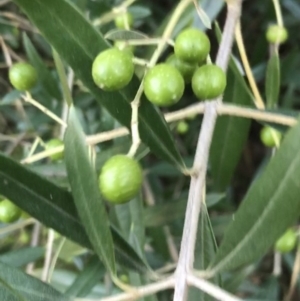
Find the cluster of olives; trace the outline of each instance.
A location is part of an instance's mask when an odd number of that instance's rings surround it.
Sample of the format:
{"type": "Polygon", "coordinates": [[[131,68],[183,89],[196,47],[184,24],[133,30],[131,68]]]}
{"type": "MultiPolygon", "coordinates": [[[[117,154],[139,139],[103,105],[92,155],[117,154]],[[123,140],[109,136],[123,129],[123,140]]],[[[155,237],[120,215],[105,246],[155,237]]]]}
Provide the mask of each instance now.
{"type": "MultiPolygon", "coordinates": [[[[158,64],[147,71],[143,82],[144,92],[147,99],[156,105],[164,107],[172,105],[178,102],[184,93],[185,83],[191,83],[193,91],[197,98],[202,99],[212,99],[217,97],[223,93],[226,86],[226,76],[221,68],[213,64],[205,64],[208,55],[210,51],[210,42],[206,34],[195,28],[188,28],[180,33],[175,40],[174,53],[164,62],[158,64]]],[[[134,74],[134,66],[132,52],[122,50],[115,47],[103,51],[95,58],[92,68],[92,76],[96,85],[105,91],[112,91],[124,88],[131,80],[134,74]]]]}

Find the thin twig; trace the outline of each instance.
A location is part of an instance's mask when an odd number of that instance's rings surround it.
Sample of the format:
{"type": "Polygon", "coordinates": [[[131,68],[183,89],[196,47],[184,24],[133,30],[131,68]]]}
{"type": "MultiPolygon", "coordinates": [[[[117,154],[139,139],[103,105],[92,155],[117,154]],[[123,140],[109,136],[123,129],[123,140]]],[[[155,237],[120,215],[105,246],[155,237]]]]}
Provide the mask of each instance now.
{"type": "MultiPolygon", "coordinates": [[[[175,273],[175,286],[174,301],[186,301],[188,293],[188,285],[187,280],[193,269],[194,259],[194,252],[197,233],[198,222],[203,196],[203,190],[205,186],[206,174],[210,146],[217,118],[217,106],[222,100],[222,96],[219,99],[205,104],[205,110],[195,156],[193,168],[195,173],[191,180],[183,232],[180,252],[178,264],[175,273]]],[[[241,13],[241,0],[237,0],[228,5],[228,9],[226,21],[223,32],[222,39],[218,53],[216,62],[225,72],[227,68],[231,52],[235,27],[241,13]]]]}
{"type": "MultiPolygon", "coordinates": [[[[39,242],[40,233],[42,228],[42,226],[40,222],[39,221],[35,221],[35,222],[32,233],[31,238],[30,246],[33,247],[34,247],[38,246],[39,242]]],[[[35,262],[30,262],[26,267],[26,273],[28,274],[32,274],[33,271],[35,266],[35,262]]]]}
{"type": "Polygon", "coordinates": [[[48,283],[50,283],[55,267],[56,264],[60,253],[66,241],[66,237],[62,237],[60,242],[50,264],[49,269],[47,280],[48,283]]]}
{"type": "Polygon", "coordinates": [[[273,0],[273,3],[276,15],[277,22],[280,27],[283,27],[284,25],[282,15],[281,9],[280,5],[279,0],[273,0]]]}
{"type": "Polygon", "coordinates": [[[245,48],[241,31],[241,26],[240,22],[238,22],[235,33],[237,45],[239,50],[243,65],[254,97],[254,102],[257,108],[262,109],[264,109],[265,105],[255,81],[249,62],[246,52],[245,48]]]}
{"type": "MultiPolygon", "coordinates": [[[[241,117],[248,118],[261,121],[271,122],[288,126],[293,126],[297,123],[297,119],[293,117],[280,114],[267,112],[263,110],[260,110],[223,103],[218,103],[216,107],[218,115],[225,115],[241,117]]],[[[125,127],[121,127],[116,129],[85,137],[88,144],[93,145],[110,140],[128,135],[130,131],[125,127]]],[[[197,103],[186,108],[173,112],[165,114],[165,118],[167,122],[173,122],[184,119],[190,116],[197,114],[202,114],[204,111],[205,103],[197,103]]],[[[51,155],[55,154],[64,150],[63,146],[59,146],[36,154],[29,157],[20,162],[28,164],[47,158],[51,155]]]]}
{"type": "MultiPolygon", "coordinates": [[[[183,12],[186,8],[191,2],[193,0],[182,0],[178,5],[175,10],[163,33],[162,37],[155,50],[149,62],[149,67],[153,67],[156,63],[161,55],[171,35],[183,12]]],[[[132,110],[131,124],[132,140],[132,145],[129,151],[128,156],[134,156],[140,144],[141,140],[139,135],[138,126],[138,109],[140,105],[140,99],[143,93],[143,88],[144,82],[142,80],[138,90],[134,99],[131,104],[132,110]]]]}
{"type": "Polygon", "coordinates": [[[86,299],[76,298],[75,301],[130,301],[135,300],[149,295],[154,294],[160,291],[174,287],[174,278],[167,278],[156,283],[136,288],[135,292],[124,293],[109,297],[96,300],[94,299],[86,299]]]}
{"type": "Polygon", "coordinates": [[[293,270],[290,283],[289,289],[287,295],[285,299],[286,301],[290,301],[291,300],[295,290],[297,283],[298,278],[300,273],[300,243],[298,243],[297,251],[296,256],[294,263],[293,270]]]}
{"type": "Polygon", "coordinates": [[[10,233],[14,231],[16,231],[34,223],[36,221],[32,218],[30,218],[25,220],[24,220],[17,223],[12,224],[0,229],[0,236],[9,234],[10,233]]]}
{"type": "Polygon", "coordinates": [[[0,1],[0,7],[5,5],[9,3],[11,0],[4,0],[0,1]]]}
{"type": "Polygon", "coordinates": [[[59,117],[42,105],[38,102],[32,98],[29,92],[25,92],[27,93],[21,97],[27,102],[30,103],[54,120],[60,124],[61,125],[66,127],[67,126],[65,122],[59,118],[59,117]]]}
{"type": "Polygon", "coordinates": [[[275,277],[279,277],[281,274],[282,270],[281,268],[282,256],[280,252],[275,251],[274,253],[273,268],[273,274],[275,277]]]}
{"type": "Polygon", "coordinates": [[[131,103],[132,112],[131,119],[131,127],[132,143],[131,147],[128,153],[128,156],[133,157],[135,154],[139,146],[141,141],[139,133],[138,124],[138,110],[140,103],[140,99],[143,93],[143,80],[138,90],[134,99],[131,103]]]}
{"type": "Polygon", "coordinates": [[[43,269],[41,279],[43,281],[47,281],[50,267],[51,263],[51,259],[52,255],[53,246],[55,234],[54,230],[50,229],[48,231],[48,237],[47,241],[46,250],[45,256],[43,269]]]}
{"type": "Polygon", "coordinates": [[[0,41],[2,49],[6,64],[10,67],[11,65],[12,67],[12,60],[6,44],[3,38],[0,35],[0,41]]]}
{"type": "Polygon", "coordinates": [[[186,280],[193,267],[194,257],[194,252],[200,208],[202,201],[202,193],[204,186],[210,145],[217,117],[216,106],[216,102],[208,102],[206,105],[205,112],[198,141],[198,143],[193,167],[196,173],[196,175],[192,177],[190,187],[188,201],[186,210],[184,227],[178,264],[175,274],[176,278],[175,288],[174,301],[185,301],[187,297],[188,288],[186,280]]]}
{"type": "Polygon", "coordinates": [[[227,292],[215,285],[205,280],[199,278],[192,274],[191,274],[187,276],[187,281],[189,285],[192,285],[196,287],[202,291],[208,294],[217,300],[224,301],[240,301],[242,300],[238,298],[227,292]]]}

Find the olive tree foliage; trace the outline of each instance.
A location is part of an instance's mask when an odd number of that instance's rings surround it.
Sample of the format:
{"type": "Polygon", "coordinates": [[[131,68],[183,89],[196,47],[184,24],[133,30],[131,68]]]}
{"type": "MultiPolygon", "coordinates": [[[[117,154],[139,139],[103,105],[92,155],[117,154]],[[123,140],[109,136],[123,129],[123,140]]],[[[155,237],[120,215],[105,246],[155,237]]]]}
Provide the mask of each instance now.
{"type": "MultiPolygon", "coordinates": [[[[0,89],[0,195],[24,211],[17,221],[1,222],[0,265],[0,300],[98,300],[113,301],[146,299],[183,301],[204,300],[297,300],[299,287],[300,248],[296,246],[298,237],[297,222],[299,215],[300,126],[298,120],[299,86],[295,80],[299,74],[299,46],[290,38],[299,22],[300,5],[294,0],[261,2],[236,0],[124,1],[56,0],[1,0],[0,5],[1,82],[0,89]],[[182,49],[178,50],[177,37],[190,26],[194,28],[209,45],[202,61],[186,69],[181,65],[182,49]],[[127,166],[117,163],[113,175],[105,169],[105,162],[114,157],[131,159],[127,166]],[[29,63],[31,74],[22,68],[17,70],[21,76],[12,79],[12,67],[23,61],[29,63]],[[203,65],[216,68],[204,74],[198,82],[203,65]],[[99,70],[104,66],[110,72],[104,80],[99,70]],[[122,47],[112,56],[105,56],[112,47],[122,47]],[[98,176],[104,169],[110,177],[104,179],[98,176]],[[211,92],[204,94],[206,82],[211,92]],[[170,86],[172,92],[159,90],[170,86]],[[113,81],[113,72],[119,81],[113,81]]],[[[0,203],[0,217],[9,211],[0,203]]]]}

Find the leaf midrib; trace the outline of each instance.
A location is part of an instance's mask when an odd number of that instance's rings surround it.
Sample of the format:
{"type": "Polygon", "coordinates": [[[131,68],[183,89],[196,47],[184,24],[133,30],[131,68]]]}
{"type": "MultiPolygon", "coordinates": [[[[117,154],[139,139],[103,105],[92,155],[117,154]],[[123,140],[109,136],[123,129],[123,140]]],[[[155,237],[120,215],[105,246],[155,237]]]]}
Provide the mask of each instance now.
{"type": "Polygon", "coordinates": [[[265,217],[275,204],[273,201],[274,197],[276,200],[276,195],[280,193],[281,193],[281,191],[285,186],[286,179],[290,176],[291,173],[294,169],[295,164],[299,161],[300,157],[300,156],[296,156],[294,160],[292,160],[286,173],[279,185],[275,189],[272,197],[270,198],[268,203],[260,217],[256,222],[252,228],[250,230],[241,240],[231,252],[221,261],[216,266],[212,268],[212,273],[216,273],[224,267],[227,263],[229,261],[233,258],[248,241],[251,237],[261,225],[265,217]]]}
{"type": "Polygon", "coordinates": [[[57,211],[58,212],[59,212],[64,216],[78,224],[81,228],[82,226],[78,220],[71,215],[67,214],[67,212],[60,207],[55,205],[54,203],[48,200],[45,196],[37,194],[36,192],[20,182],[15,180],[10,176],[0,171],[0,175],[7,179],[16,185],[20,187],[32,195],[37,199],[39,199],[43,200],[45,204],[46,204],[57,211]]]}
{"type": "MultiPolygon", "coordinates": [[[[102,242],[101,237],[97,234],[99,234],[96,230],[92,221],[94,220],[93,215],[92,217],[91,212],[89,209],[88,202],[85,201],[86,200],[85,192],[84,186],[86,185],[81,185],[82,183],[77,175],[79,173],[75,173],[76,184],[77,186],[84,188],[79,191],[81,191],[81,195],[80,200],[85,200],[78,203],[82,206],[88,217],[88,219],[84,221],[90,225],[90,227],[86,227],[87,233],[89,228],[92,230],[93,240],[92,238],[91,242],[97,251],[100,247],[100,254],[98,254],[102,260],[106,262],[107,266],[113,273],[114,269],[114,263],[110,261],[106,255],[105,249],[102,246],[102,242]],[[95,242],[96,239],[96,244],[95,242]]],[[[69,135],[71,135],[70,131],[66,130],[68,131],[68,135],[72,146],[72,155],[74,155],[74,150],[76,149],[73,144],[75,144],[74,138],[69,135]]],[[[80,170],[79,167],[78,162],[77,160],[73,160],[73,165],[76,170],[80,170]]],[[[74,123],[73,128],[75,131],[75,133],[77,133],[76,129],[76,125],[74,123]]],[[[114,243],[113,242],[111,234],[110,237],[110,244],[114,243]]],[[[94,175],[95,174],[91,175],[92,179],[90,180],[95,181],[94,175]]],[[[110,233],[110,229],[108,227],[108,233],[110,233]]],[[[76,203],[76,198],[74,198],[76,203]]],[[[89,161],[88,164],[90,164],[89,161]]]]}

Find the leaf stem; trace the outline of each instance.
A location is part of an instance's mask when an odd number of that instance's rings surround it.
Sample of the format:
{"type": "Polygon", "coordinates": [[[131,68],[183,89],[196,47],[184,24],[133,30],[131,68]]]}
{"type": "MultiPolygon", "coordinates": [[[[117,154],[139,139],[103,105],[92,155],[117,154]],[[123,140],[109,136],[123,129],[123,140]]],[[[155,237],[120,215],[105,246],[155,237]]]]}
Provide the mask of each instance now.
{"type": "Polygon", "coordinates": [[[273,3],[276,15],[277,23],[280,27],[283,27],[284,25],[282,15],[281,9],[280,5],[279,0],[273,0],[273,3]]]}

